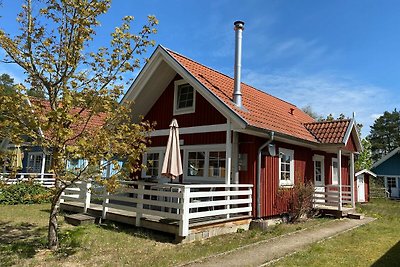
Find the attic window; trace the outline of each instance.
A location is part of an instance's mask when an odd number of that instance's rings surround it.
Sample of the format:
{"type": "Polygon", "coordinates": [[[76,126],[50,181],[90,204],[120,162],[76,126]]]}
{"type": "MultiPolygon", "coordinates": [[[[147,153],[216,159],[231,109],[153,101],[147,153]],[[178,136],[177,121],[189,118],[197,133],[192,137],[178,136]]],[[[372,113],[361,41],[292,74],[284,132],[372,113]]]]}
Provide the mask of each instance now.
{"type": "Polygon", "coordinates": [[[174,115],[184,114],[189,113],[193,113],[195,110],[195,92],[194,88],[183,80],[178,80],[180,81],[175,81],[174,102],[174,115]]]}

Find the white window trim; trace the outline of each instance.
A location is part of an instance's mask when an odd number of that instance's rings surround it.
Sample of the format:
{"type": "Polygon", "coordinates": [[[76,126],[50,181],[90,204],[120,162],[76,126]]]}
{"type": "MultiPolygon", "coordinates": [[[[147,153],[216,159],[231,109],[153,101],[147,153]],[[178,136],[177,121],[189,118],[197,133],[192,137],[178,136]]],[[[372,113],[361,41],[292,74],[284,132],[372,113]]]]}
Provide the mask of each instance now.
{"type": "MultiPolygon", "coordinates": [[[[149,148],[149,150],[147,152],[143,154],[143,161],[142,159],[143,165],[147,165],[147,156],[149,153],[151,154],[155,153],[154,154],[158,153],[159,155],[159,167],[158,171],[157,178],[161,178],[161,171],[164,158],[165,148],[149,148]]],[[[143,178],[151,178],[153,177],[146,174],[147,169],[143,168],[142,167],[141,176],[143,178]]]]}
{"type": "Polygon", "coordinates": [[[338,159],[336,158],[332,158],[331,173],[332,173],[331,177],[331,181],[332,185],[338,185],[339,183],[339,171],[341,171],[341,167],[338,164],[338,159]],[[334,171],[333,163],[336,162],[337,164],[337,174],[336,181],[334,181],[334,173],[333,169],[334,171]]]}
{"type": "MultiPolygon", "coordinates": [[[[313,156],[314,168],[314,183],[316,183],[316,161],[320,161],[321,163],[321,182],[324,186],[325,184],[325,162],[324,164],[325,157],[321,155],[316,154],[313,156]]],[[[319,186],[321,186],[320,184],[319,186]]]]}
{"type": "Polygon", "coordinates": [[[192,107],[183,108],[179,109],[177,108],[178,90],[178,86],[181,85],[185,84],[189,84],[189,83],[182,79],[174,82],[174,102],[173,106],[174,110],[173,111],[173,115],[179,115],[191,113],[195,112],[196,96],[196,91],[193,86],[193,103],[192,107]]]}
{"type": "Polygon", "coordinates": [[[226,144],[218,144],[216,145],[207,145],[183,146],[180,148],[184,150],[184,161],[183,165],[184,173],[184,181],[197,182],[203,183],[224,182],[226,177],[219,177],[211,176],[213,177],[208,176],[209,168],[209,153],[217,151],[226,153],[226,144]],[[205,152],[204,176],[187,176],[188,166],[188,160],[189,152],[205,152]]]}
{"type": "Polygon", "coordinates": [[[390,178],[394,178],[396,186],[397,187],[391,187],[394,188],[398,188],[399,186],[399,176],[385,176],[385,188],[388,188],[388,179],[390,178]]]}
{"type": "Polygon", "coordinates": [[[281,170],[282,172],[281,165],[281,158],[279,155],[279,186],[282,187],[293,187],[294,185],[294,150],[287,149],[283,148],[279,148],[279,154],[283,153],[284,154],[288,155],[291,157],[290,164],[290,180],[281,180],[281,170]]]}
{"type": "Polygon", "coordinates": [[[44,153],[39,151],[34,151],[36,152],[28,152],[28,156],[26,164],[27,164],[26,166],[26,170],[29,174],[31,166],[30,165],[30,156],[35,156],[35,157],[40,155],[41,157],[42,155],[42,159],[40,165],[40,169],[36,172],[31,172],[34,173],[41,173],[43,157],[45,157],[45,154],[44,153]]]}
{"type": "MultiPolygon", "coordinates": [[[[181,146],[180,148],[183,152],[183,167],[183,182],[204,183],[216,183],[220,184],[225,182],[225,177],[208,177],[209,157],[209,152],[217,151],[221,151],[226,152],[226,144],[213,144],[211,145],[193,145],[181,146]],[[188,152],[198,152],[202,151],[206,152],[206,156],[205,169],[204,176],[187,176],[188,162],[188,152]]],[[[161,175],[162,164],[164,159],[165,147],[150,147],[147,152],[143,154],[143,165],[147,164],[147,153],[159,153],[160,162],[160,166],[158,178],[160,178],[162,182],[165,177],[161,175]]],[[[146,171],[142,168],[141,177],[144,178],[151,178],[150,176],[146,176],[146,171]]]]}

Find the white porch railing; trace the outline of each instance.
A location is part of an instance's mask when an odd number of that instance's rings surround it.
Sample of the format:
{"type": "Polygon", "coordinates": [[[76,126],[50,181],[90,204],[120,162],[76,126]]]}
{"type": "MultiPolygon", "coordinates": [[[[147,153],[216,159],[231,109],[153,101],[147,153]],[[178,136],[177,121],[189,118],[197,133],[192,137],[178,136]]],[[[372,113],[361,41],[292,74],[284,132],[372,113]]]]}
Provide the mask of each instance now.
{"type": "Polygon", "coordinates": [[[348,205],[352,205],[352,190],[350,185],[341,185],[341,191],[339,185],[327,185],[324,187],[324,191],[314,191],[313,201],[314,207],[325,206],[338,207],[338,210],[342,210],[343,206],[348,205]]]}
{"type": "Polygon", "coordinates": [[[15,183],[21,182],[32,181],[41,185],[45,187],[54,187],[55,181],[54,177],[53,179],[53,174],[49,173],[18,173],[14,176],[16,177],[10,175],[10,173],[0,173],[0,180],[6,183],[7,184],[17,184],[15,183]]]}
{"type": "Polygon", "coordinates": [[[61,195],[60,199],[60,203],[63,203],[68,201],[78,203],[83,203],[84,214],[85,213],[86,213],[88,208],[90,207],[91,193],[91,182],[84,182],[78,181],[72,185],[64,189],[64,190],[61,195]]]}
{"type": "MultiPolygon", "coordinates": [[[[134,223],[137,226],[141,226],[141,218],[148,216],[157,216],[163,219],[176,220],[179,225],[179,236],[183,237],[189,235],[189,224],[198,221],[204,221],[211,222],[241,216],[251,216],[252,208],[252,185],[248,184],[237,184],[233,185],[217,184],[198,184],[194,185],[176,184],[161,184],[149,183],[141,181],[124,182],[118,192],[113,194],[106,193],[103,198],[102,211],[102,217],[105,218],[112,208],[112,212],[134,212],[136,219],[134,223]]],[[[90,186],[86,186],[71,190],[73,196],[63,195],[62,202],[73,201],[79,201],[87,203],[86,210],[90,204],[90,194],[82,198],[79,192],[90,192],[90,186]]]]}

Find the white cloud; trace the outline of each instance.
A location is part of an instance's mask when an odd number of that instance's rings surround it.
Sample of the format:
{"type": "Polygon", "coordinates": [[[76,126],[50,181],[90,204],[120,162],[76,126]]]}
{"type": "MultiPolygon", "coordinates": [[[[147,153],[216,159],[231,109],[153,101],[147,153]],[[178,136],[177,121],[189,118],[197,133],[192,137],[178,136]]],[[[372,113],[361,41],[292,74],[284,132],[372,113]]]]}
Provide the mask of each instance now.
{"type": "Polygon", "coordinates": [[[342,113],[350,117],[354,111],[358,122],[363,124],[363,136],[367,135],[374,121],[383,111],[392,109],[400,97],[391,94],[390,90],[369,84],[365,84],[359,81],[333,74],[327,74],[307,75],[297,72],[290,72],[279,74],[264,74],[248,70],[243,70],[243,81],[282,99],[290,102],[300,107],[310,105],[314,111],[323,116],[330,114],[337,116],[342,113]]]}

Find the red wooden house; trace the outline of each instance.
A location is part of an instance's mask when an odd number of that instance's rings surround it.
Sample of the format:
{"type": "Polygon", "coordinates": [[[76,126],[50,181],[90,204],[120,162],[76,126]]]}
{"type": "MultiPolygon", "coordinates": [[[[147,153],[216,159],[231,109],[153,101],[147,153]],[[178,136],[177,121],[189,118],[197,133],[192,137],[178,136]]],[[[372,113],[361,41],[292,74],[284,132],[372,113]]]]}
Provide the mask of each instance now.
{"type": "MultiPolygon", "coordinates": [[[[354,154],[362,149],[354,120],[341,120],[325,122],[318,122],[294,105],[248,85],[240,82],[240,67],[235,69],[235,79],[223,74],[159,45],[148,62],[124,97],[123,101],[134,101],[134,116],[143,115],[146,120],[158,122],[152,136],[151,147],[143,159],[145,163],[152,162],[148,169],[142,173],[142,177],[157,177],[162,180],[160,168],[172,118],[176,118],[180,127],[180,142],[184,173],[181,179],[184,183],[229,184],[253,184],[253,217],[264,218],[276,216],[280,213],[277,193],[280,188],[290,188],[297,183],[310,181],[314,183],[317,193],[315,203],[322,205],[333,205],[339,209],[345,204],[354,205],[353,183],[354,171],[354,154]]],[[[240,55],[236,59],[240,63],[240,55]]]]}

